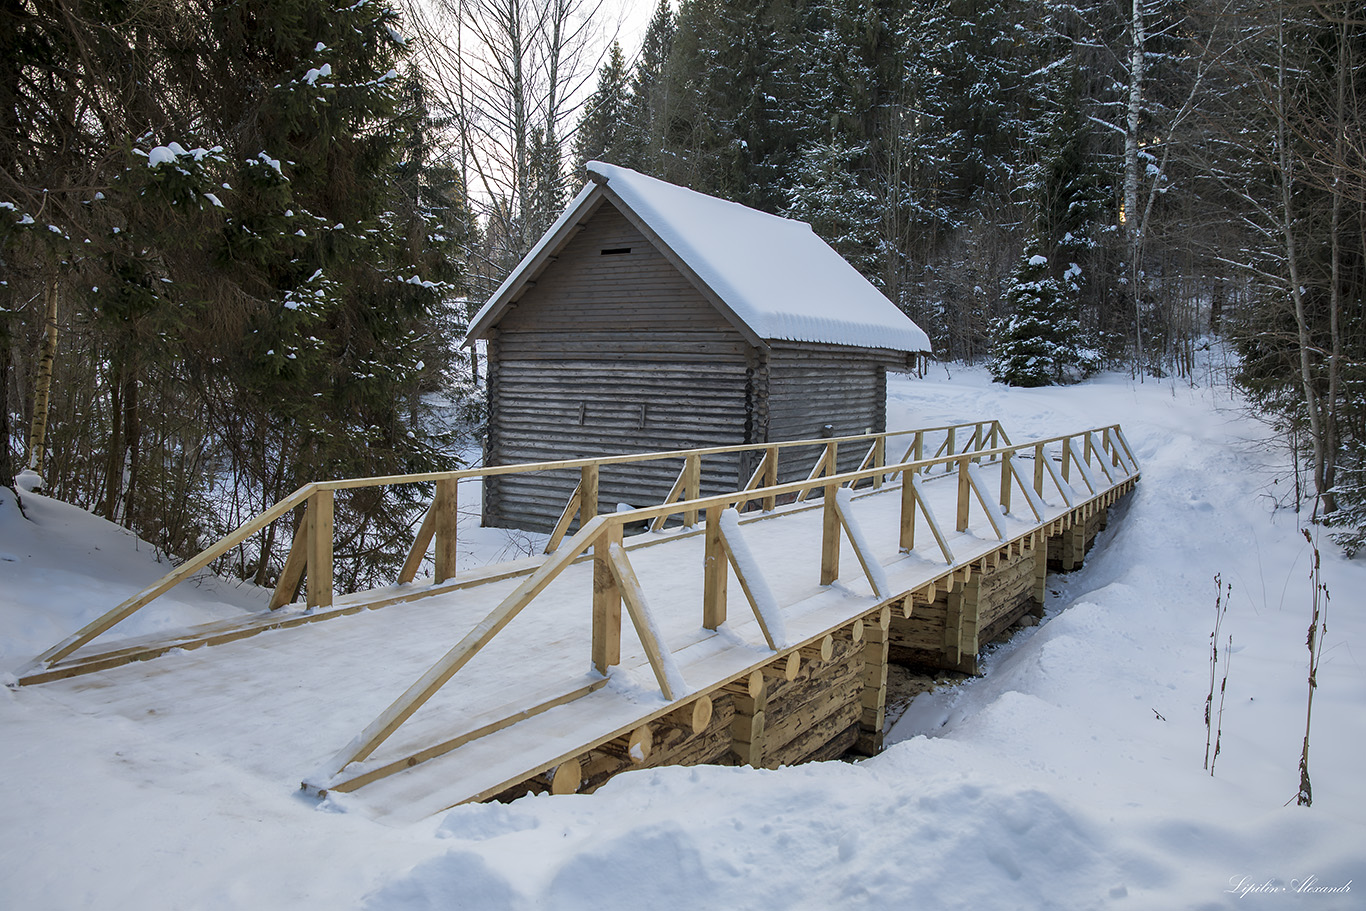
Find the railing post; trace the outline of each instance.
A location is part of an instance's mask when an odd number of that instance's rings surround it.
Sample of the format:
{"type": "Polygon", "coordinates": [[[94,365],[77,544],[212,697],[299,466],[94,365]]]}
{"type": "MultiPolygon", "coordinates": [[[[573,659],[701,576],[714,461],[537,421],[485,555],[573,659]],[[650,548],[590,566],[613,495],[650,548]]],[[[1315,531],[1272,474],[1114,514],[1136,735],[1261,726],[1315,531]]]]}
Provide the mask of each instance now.
{"type": "Polygon", "coordinates": [[[592,463],[581,468],[579,515],[579,528],[583,528],[586,523],[597,516],[599,500],[599,480],[600,472],[598,463],[592,463]]]}
{"type": "Polygon", "coordinates": [[[709,507],[706,513],[704,563],[703,628],[714,630],[726,621],[727,603],[728,564],[721,536],[721,516],[724,506],[718,505],[709,507]]]}
{"type": "Polygon", "coordinates": [[[824,486],[823,501],[822,548],[820,585],[830,585],[839,578],[840,525],[836,502],[836,497],[839,487],[838,483],[828,483],[824,486]]]}
{"type": "Polygon", "coordinates": [[[308,544],[306,578],[307,608],[328,607],[333,604],[333,573],[334,495],[332,489],[321,489],[312,494],[308,501],[305,520],[308,524],[308,544]]]}
{"type": "Polygon", "coordinates": [[[956,530],[962,532],[968,530],[969,520],[970,476],[968,471],[971,460],[967,455],[950,464],[956,464],[958,472],[957,517],[956,530]]]}
{"type": "MultiPolygon", "coordinates": [[[[766,453],[765,472],[763,483],[764,487],[772,487],[778,485],[778,463],[780,448],[776,446],[769,446],[766,453]]],[[[763,498],[763,510],[768,511],[776,510],[776,495],[768,495],[763,498]]]]}
{"type": "MultiPolygon", "coordinates": [[[[700,498],[701,456],[696,454],[691,454],[685,457],[684,480],[682,495],[685,500],[695,500],[700,498]]],[[[690,528],[696,526],[698,519],[698,511],[694,509],[684,511],[684,525],[690,528]]]]}
{"type": "Polygon", "coordinates": [[[1011,505],[1012,484],[1011,467],[1013,452],[1007,451],[1001,454],[1000,496],[999,501],[1003,512],[1009,513],[1011,505]]]}
{"type": "MultiPolygon", "coordinates": [[[[886,436],[883,435],[878,437],[875,443],[875,449],[872,467],[880,469],[886,465],[886,436]]],[[[873,488],[878,489],[884,485],[884,476],[880,473],[873,476],[873,488]]]]}
{"type": "Polygon", "coordinates": [[[924,432],[919,430],[915,432],[913,447],[913,460],[918,462],[924,459],[924,432]]]}
{"type": "Polygon", "coordinates": [[[912,479],[913,472],[905,469],[902,473],[902,486],[900,504],[900,525],[899,546],[902,551],[910,553],[914,548],[915,508],[915,494],[912,479]]]}
{"type": "Polygon", "coordinates": [[[433,505],[435,524],[435,557],[434,582],[441,583],[456,576],[458,501],[458,488],[456,479],[439,479],[436,483],[435,495],[433,505]]]}
{"type": "Polygon", "coordinates": [[[606,676],[610,667],[620,663],[621,613],[622,602],[620,588],[610,565],[609,551],[612,544],[621,544],[623,536],[621,523],[613,522],[605,526],[594,544],[593,558],[592,643],[592,661],[595,669],[606,676]]]}
{"type": "Polygon", "coordinates": [[[1063,438],[1062,445],[1062,459],[1061,474],[1065,482],[1070,483],[1071,453],[1070,436],[1063,438]]]}
{"type": "Polygon", "coordinates": [[[1084,438],[1083,458],[1088,467],[1092,460],[1094,449],[1092,442],[1092,435],[1088,432],[1084,438]]]}
{"type": "MultiPolygon", "coordinates": [[[[945,454],[949,456],[956,455],[956,427],[949,427],[947,431],[946,450],[945,454]]],[[[953,462],[945,462],[945,474],[952,470],[953,462]]]]}
{"type": "Polygon", "coordinates": [[[1036,492],[1040,497],[1043,494],[1045,467],[1046,450],[1043,443],[1037,443],[1035,447],[1034,470],[1034,487],[1036,492]]]}

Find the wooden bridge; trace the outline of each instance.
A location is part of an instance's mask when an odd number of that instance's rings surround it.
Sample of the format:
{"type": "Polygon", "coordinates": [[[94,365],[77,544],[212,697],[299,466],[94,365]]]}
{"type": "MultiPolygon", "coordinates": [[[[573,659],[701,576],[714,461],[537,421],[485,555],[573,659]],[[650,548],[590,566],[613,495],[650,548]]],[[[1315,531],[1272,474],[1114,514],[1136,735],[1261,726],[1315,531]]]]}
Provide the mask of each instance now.
{"type": "Polygon", "coordinates": [[[377,816],[418,817],[470,800],[592,790],[622,770],[668,764],[737,763],[769,767],[880,749],[890,661],[976,671],[979,647],[1042,609],[1046,572],[1077,567],[1112,504],[1135,486],[1139,468],[1118,424],[1013,445],[998,422],[748,447],[727,447],[310,484],[19,670],[19,685],[45,684],[54,697],[82,708],[118,713],[272,780],[299,782],[311,793],[356,792],[352,799],[377,816]],[[97,644],[104,633],[300,505],[307,506],[268,612],[153,636],[97,644]],[[456,574],[458,484],[495,475],[576,468],[582,477],[543,555],[456,574]],[[337,491],[430,484],[435,493],[396,585],[334,596],[332,501],[337,491]],[[678,464],[678,480],[663,504],[596,515],[601,475],[645,460],[678,464]],[[707,459],[749,452],[759,465],[741,491],[703,496],[698,486],[707,459]],[[777,484],[780,463],[815,452],[815,463],[804,480],[777,484]],[[842,446],[866,453],[857,471],[837,472],[842,446]],[[430,552],[435,572],[417,580],[430,552]]]}

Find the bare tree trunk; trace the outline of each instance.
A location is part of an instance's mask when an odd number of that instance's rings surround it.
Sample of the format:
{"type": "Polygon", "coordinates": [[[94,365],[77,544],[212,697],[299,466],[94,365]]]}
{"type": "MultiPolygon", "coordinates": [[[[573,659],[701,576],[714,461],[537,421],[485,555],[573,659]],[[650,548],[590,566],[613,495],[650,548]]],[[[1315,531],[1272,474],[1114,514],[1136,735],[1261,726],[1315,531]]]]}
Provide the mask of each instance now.
{"type": "Polygon", "coordinates": [[[34,407],[28,449],[27,467],[42,477],[45,470],[46,442],[49,413],[50,395],[58,334],[57,318],[59,289],[58,281],[55,270],[48,278],[45,290],[45,329],[40,351],[35,390],[34,407]]]}
{"type": "Polygon", "coordinates": [[[1287,72],[1283,14],[1278,25],[1276,104],[1276,137],[1281,196],[1279,214],[1292,302],[1294,307],[1298,337],[1300,378],[1310,430],[1310,442],[1312,450],[1312,472],[1316,494],[1315,515],[1321,506],[1328,513],[1332,498],[1325,488],[1325,439],[1320,398],[1314,383],[1311,356],[1313,344],[1309,331],[1299,265],[1295,231],[1293,202],[1295,175],[1295,163],[1288,145],[1286,86],[1287,72]]]}
{"type": "Polygon", "coordinates": [[[124,444],[123,423],[124,411],[122,399],[123,385],[121,379],[122,365],[115,364],[115,375],[109,384],[110,394],[110,415],[111,427],[105,466],[105,493],[101,513],[109,521],[118,521],[118,508],[122,497],[124,464],[123,463],[124,444]]]}
{"type": "MultiPolygon", "coordinates": [[[[18,494],[14,484],[14,465],[10,449],[12,436],[10,422],[9,389],[11,381],[12,367],[10,317],[8,310],[0,303],[0,485],[18,494]]],[[[9,297],[9,289],[5,289],[5,294],[9,297]]]]}
{"type": "Polygon", "coordinates": [[[1142,256],[1142,223],[1138,210],[1138,193],[1140,177],[1139,160],[1139,134],[1143,101],[1144,59],[1146,39],[1142,5],[1142,0],[1132,0],[1130,65],[1124,160],[1124,219],[1129,251],[1129,269],[1130,291],[1134,304],[1136,359],[1140,377],[1144,368],[1144,344],[1142,331],[1143,281],[1142,256]]]}
{"type": "Polygon", "coordinates": [[[1339,446],[1338,417],[1339,388],[1342,362],[1344,357],[1340,315],[1343,308],[1341,282],[1342,256],[1340,236],[1347,129],[1346,114],[1347,77],[1352,68],[1349,53],[1348,21],[1345,16],[1339,24],[1336,97],[1334,115],[1335,152],[1333,161],[1331,186],[1332,204],[1330,223],[1330,338],[1331,352],[1328,363],[1327,409],[1324,422],[1325,446],[1323,473],[1322,507],[1325,514],[1330,514],[1338,509],[1334,490],[1336,479],[1336,458],[1339,446]]]}
{"type": "Polygon", "coordinates": [[[141,470],[141,441],[142,425],[139,401],[139,388],[137,359],[135,355],[125,377],[124,405],[125,411],[124,423],[127,478],[123,493],[123,508],[121,512],[121,524],[128,528],[133,528],[135,517],[135,496],[140,493],[141,470]]]}

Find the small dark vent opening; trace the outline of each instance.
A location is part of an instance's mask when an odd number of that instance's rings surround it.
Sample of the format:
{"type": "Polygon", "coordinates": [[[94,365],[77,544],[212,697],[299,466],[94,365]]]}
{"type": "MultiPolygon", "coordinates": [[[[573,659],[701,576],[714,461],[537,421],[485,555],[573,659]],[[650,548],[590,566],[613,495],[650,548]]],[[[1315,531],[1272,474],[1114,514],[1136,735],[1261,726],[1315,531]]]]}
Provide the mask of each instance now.
{"type": "Polygon", "coordinates": [[[632,251],[630,247],[617,247],[613,248],[605,248],[601,250],[601,255],[613,255],[628,254],[632,251]]]}

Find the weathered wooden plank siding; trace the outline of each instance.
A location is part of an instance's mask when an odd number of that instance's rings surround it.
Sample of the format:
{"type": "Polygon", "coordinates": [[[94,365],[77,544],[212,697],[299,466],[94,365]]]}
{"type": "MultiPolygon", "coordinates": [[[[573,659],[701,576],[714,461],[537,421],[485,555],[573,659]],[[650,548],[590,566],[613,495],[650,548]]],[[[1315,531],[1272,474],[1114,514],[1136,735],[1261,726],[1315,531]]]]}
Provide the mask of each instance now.
{"type": "MultiPolygon", "coordinates": [[[[737,444],[744,441],[745,424],[744,405],[745,381],[743,364],[699,364],[679,377],[679,387],[690,394],[655,398],[641,389],[653,371],[649,365],[602,361],[583,375],[558,370],[553,362],[542,363],[534,373],[499,366],[499,396],[490,416],[491,465],[737,444]],[[501,392],[502,383],[533,387],[545,376],[573,376],[580,389],[552,389],[540,395],[525,387],[517,396],[501,392]],[[588,381],[588,372],[597,377],[596,383],[588,381]]],[[[487,524],[543,531],[551,529],[578,480],[578,472],[570,470],[489,479],[485,491],[487,524]]],[[[637,506],[662,502],[681,469],[682,459],[602,468],[598,511],[611,511],[619,502],[637,506]]],[[[711,493],[736,489],[739,458],[722,456],[704,460],[701,480],[702,492],[711,493]]]]}
{"type": "MultiPolygon", "coordinates": [[[[755,356],[735,331],[705,330],[697,331],[613,332],[499,331],[490,346],[488,465],[739,444],[747,441],[747,371],[755,356]]],[[[485,524],[549,532],[579,479],[575,470],[490,479],[485,486],[485,524]]],[[[600,479],[599,511],[613,511],[618,503],[647,505],[663,501],[683,465],[680,461],[604,467],[600,479]]],[[[702,492],[711,494],[735,489],[740,471],[738,456],[710,458],[703,463],[702,492]]]]}
{"type": "MultiPolygon", "coordinates": [[[[610,205],[601,205],[500,322],[490,346],[488,464],[502,464],[734,444],[746,442],[746,370],[755,354],[741,336],[630,222],[610,205]]],[[[484,490],[486,524],[550,531],[578,481],[578,472],[561,471],[489,480],[484,490]]],[[[618,503],[645,505],[661,501],[672,486],[682,464],[656,463],[604,468],[600,478],[599,511],[613,510],[618,503]]],[[[733,489],[739,472],[737,458],[708,460],[701,475],[704,493],[733,489]]]]}
{"type": "MultiPolygon", "coordinates": [[[[886,365],[904,361],[905,356],[894,352],[786,342],[776,342],[768,358],[768,399],[760,420],[766,422],[766,442],[881,432],[886,426],[886,365]],[[828,423],[832,429],[828,434],[823,429],[828,423]]],[[[780,460],[779,483],[784,483],[805,477],[821,453],[819,447],[784,450],[780,460]]],[[[839,471],[855,470],[866,454],[866,448],[845,446],[838,453],[839,471]]]]}
{"type": "Polygon", "coordinates": [[[588,219],[584,228],[560,250],[556,262],[542,272],[498,324],[504,332],[539,331],[570,333],[574,338],[596,329],[616,332],[714,329],[732,332],[722,316],[623,215],[610,205],[603,205],[588,219]]]}

